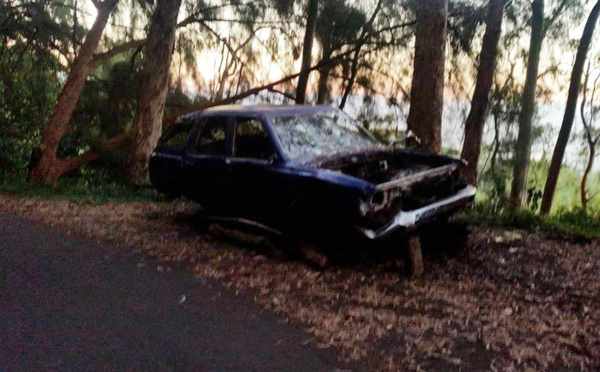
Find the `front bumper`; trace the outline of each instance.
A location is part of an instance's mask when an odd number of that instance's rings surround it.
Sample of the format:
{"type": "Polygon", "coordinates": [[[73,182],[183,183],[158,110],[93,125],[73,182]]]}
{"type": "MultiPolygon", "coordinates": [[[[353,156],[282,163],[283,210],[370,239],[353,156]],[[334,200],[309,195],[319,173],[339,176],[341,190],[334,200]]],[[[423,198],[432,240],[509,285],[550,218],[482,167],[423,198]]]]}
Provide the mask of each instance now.
{"type": "Polygon", "coordinates": [[[405,232],[413,230],[441,215],[456,211],[471,202],[474,198],[476,191],[474,186],[468,185],[454,195],[418,209],[410,211],[401,211],[395,216],[393,220],[384,226],[377,230],[356,227],[360,233],[370,240],[379,240],[388,236],[397,231],[401,231],[405,232]]]}

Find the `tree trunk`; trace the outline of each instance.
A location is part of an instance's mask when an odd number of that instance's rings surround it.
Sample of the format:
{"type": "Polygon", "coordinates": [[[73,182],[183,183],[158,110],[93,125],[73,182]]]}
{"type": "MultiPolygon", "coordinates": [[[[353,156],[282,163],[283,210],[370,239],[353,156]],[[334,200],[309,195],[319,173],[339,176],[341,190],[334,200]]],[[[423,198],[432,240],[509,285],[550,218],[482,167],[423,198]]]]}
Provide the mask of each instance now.
{"type": "Polygon", "coordinates": [[[298,82],[296,94],[296,104],[304,104],[305,102],[307,86],[310,73],[312,50],[314,36],[318,12],[318,0],[309,0],[308,5],[308,16],[303,45],[303,50],[301,71],[298,82]]]}
{"type": "Polygon", "coordinates": [[[420,148],[428,151],[437,152],[441,151],[441,130],[443,107],[444,74],[446,30],[448,7],[447,0],[416,1],[417,24],[416,29],[416,39],[414,63],[414,69],[411,92],[411,101],[408,119],[408,128],[421,139],[420,148]]]}
{"type": "Polygon", "coordinates": [[[126,177],[130,183],[142,184],[148,181],[148,159],[158,141],[162,128],[163,113],[168,92],[169,74],[174,43],[177,17],[179,12],[181,0],[158,0],[154,11],[142,68],[142,85],[137,104],[137,109],[132,128],[132,145],[126,169],[126,177]]]}
{"type": "Polygon", "coordinates": [[[596,24],[600,13],[600,0],[594,6],[588,18],[581,38],[571,76],[571,80],[567,102],[562,124],[553,154],[549,171],[544,190],[541,207],[541,213],[546,216],[550,211],[564,155],[571,131],[574,119],[584,65],[591,42],[596,24]]]}
{"type": "Polygon", "coordinates": [[[505,0],[490,0],[486,20],[486,31],[483,40],[478,69],[476,84],[470,111],[465,124],[465,138],[461,155],[468,163],[465,173],[465,177],[467,182],[473,185],[477,183],[478,164],[481,148],[482,137],[487,116],[487,110],[489,102],[489,95],[493,80],[498,50],[498,44],[501,36],[503,12],[505,0]]]}
{"type": "MultiPolygon", "coordinates": [[[[329,96],[328,79],[332,66],[329,64],[324,66],[320,70],[320,76],[318,84],[317,99],[318,104],[329,104],[329,96]]],[[[331,48],[331,35],[323,35],[322,46],[322,61],[330,59],[332,51],[331,48]]]]}
{"type": "Polygon", "coordinates": [[[587,195],[587,181],[590,173],[593,166],[595,155],[595,142],[592,147],[590,145],[588,160],[587,165],[582,178],[580,187],[580,191],[582,207],[583,211],[586,213],[589,199],[587,195]]]}
{"type": "Polygon", "coordinates": [[[521,98],[521,110],[519,116],[519,129],[516,146],[513,173],[513,179],[510,198],[510,203],[515,209],[521,207],[527,182],[530,158],[531,144],[532,122],[535,104],[535,93],[536,89],[541,48],[544,36],[544,0],[534,0],[532,4],[531,32],[529,54],[525,84],[523,94],[521,98]]]}
{"type": "Polygon", "coordinates": [[[364,43],[360,42],[358,44],[352,60],[351,67],[350,75],[347,83],[342,97],[339,105],[339,109],[344,109],[346,103],[348,98],[351,93],[355,81],[357,76],[359,64],[360,56],[360,50],[363,44],[364,43]]]}
{"type": "Polygon", "coordinates": [[[93,25],[86,35],[85,40],[71,66],[70,72],[49,120],[42,128],[41,153],[36,165],[32,167],[29,179],[33,181],[44,182],[54,182],[65,172],[69,161],[57,158],[57,150],[61,139],[68,129],[68,123],[82,91],[86,78],[93,69],[94,52],[97,48],[108,19],[118,0],[109,0],[97,5],[98,13],[93,25]]]}

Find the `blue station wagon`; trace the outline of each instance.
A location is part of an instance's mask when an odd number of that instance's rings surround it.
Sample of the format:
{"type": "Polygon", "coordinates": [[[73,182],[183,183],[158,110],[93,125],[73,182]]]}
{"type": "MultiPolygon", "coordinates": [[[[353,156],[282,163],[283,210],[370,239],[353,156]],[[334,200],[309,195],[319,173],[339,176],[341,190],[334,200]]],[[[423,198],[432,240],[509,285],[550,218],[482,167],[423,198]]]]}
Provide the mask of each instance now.
{"type": "Polygon", "coordinates": [[[301,229],[339,237],[356,237],[370,241],[378,241],[394,235],[407,233],[432,222],[444,219],[473,200],[476,187],[463,183],[459,173],[465,162],[451,157],[395,147],[381,143],[357,122],[339,110],[325,106],[249,106],[230,105],[212,108],[180,117],[161,138],[150,159],[150,177],[155,189],[172,196],[183,195],[200,203],[211,219],[246,224],[281,236],[301,229]]]}

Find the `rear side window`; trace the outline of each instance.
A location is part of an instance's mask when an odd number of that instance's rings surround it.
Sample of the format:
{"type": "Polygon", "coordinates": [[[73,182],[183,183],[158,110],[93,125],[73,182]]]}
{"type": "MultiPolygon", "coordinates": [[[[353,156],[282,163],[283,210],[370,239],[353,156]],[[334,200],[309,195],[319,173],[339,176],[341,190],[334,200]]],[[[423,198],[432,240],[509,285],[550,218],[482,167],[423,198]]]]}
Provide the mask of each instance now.
{"type": "Polygon", "coordinates": [[[176,123],[171,126],[163,136],[160,141],[161,147],[172,149],[183,149],[186,143],[190,133],[192,127],[191,123],[176,123]]]}
{"type": "Polygon", "coordinates": [[[209,117],[201,129],[196,145],[195,152],[199,154],[222,155],[226,155],[226,134],[227,118],[223,117],[209,117]]]}
{"type": "Polygon", "coordinates": [[[263,125],[259,120],[252,118],[237,118],[234,141],[234,156],[240,158],[250,158],[267,160],[273,157],[274,153],[273,145],[268,134],[263,125]]]}

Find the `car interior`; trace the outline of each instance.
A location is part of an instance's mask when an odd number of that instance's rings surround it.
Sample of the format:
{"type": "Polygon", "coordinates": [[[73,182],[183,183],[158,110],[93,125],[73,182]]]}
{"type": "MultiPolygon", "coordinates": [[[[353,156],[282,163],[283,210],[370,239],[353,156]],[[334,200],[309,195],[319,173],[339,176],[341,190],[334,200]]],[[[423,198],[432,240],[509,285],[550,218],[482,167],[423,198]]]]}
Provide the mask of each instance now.
{"type": "Polygon", "coordinates": [[[263,125],[259,120],[252,118],[237,118],[234,140],[234,157],[243,158],[250,158],[266,160],[272,159],[275,153],[273,145],[270,138],[263,125]]]}

